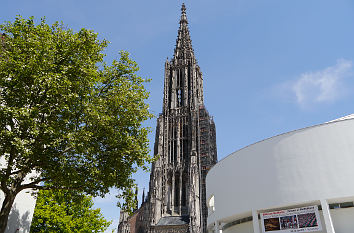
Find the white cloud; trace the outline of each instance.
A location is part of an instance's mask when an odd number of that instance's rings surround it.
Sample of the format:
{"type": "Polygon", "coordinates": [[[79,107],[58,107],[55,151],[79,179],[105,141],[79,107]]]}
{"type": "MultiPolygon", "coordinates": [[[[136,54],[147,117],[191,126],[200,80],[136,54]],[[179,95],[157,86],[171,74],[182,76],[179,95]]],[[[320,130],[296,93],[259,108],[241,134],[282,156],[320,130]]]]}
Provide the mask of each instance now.
{"type": "Polygon", "coordinates": [[[301,74],[297,80],[291,84],[291,89],[296,98],[296,102],[302,107],[307,107],[311,105],[321,103],[332,102],[338,99],[343,96],[343,90],[344,86],[342,80],[351,75],[352,71],[352,62],[348,60],[341,59],[333,66],[331,66],[319,71],[313,72],[309,72],[301,74]]]}

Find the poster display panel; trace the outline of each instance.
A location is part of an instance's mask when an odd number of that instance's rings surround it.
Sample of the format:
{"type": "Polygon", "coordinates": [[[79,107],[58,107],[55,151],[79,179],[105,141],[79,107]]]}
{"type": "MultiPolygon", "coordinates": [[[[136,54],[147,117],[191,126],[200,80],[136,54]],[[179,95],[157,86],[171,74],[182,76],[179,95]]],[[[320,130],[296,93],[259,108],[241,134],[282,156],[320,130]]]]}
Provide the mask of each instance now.
{"type": "Polygon", "coordinates": [[[285,210],[272,211],[272,212],[261,213],[261,217],[262,229],[263,233],[285,233],[308,232],[313,232],[322,230],[318,208],[317,206],[309,206],[305,207],[297,208],[285,210]]]}

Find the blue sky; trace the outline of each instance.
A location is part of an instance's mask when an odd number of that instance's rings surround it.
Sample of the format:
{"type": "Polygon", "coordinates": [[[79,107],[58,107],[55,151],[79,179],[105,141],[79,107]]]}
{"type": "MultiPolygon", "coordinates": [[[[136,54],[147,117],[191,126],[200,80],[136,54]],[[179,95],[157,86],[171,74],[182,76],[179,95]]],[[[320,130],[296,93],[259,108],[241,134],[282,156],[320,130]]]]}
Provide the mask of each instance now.
{"type": "MultiPolygon", "coordinates": [[[[219,160],[238,149],[260,140],[285,132],[325,122],[354,112],[354,45],[354,2],[349,0],[328,1],[324,0],[218,0],[185,0],[194,51],[204,76],[205,105],[216,122],[218,155],[219,160]]],[[[153,79],[146,87],[151,93],[149,103],[152,111],[157,115],[161,112],[164,64],[165,59],[173,55],[182,1],[162,0],[99,1],[87,0],[1,0],[0,22],[11,21],[19,14],[25,17],[34,16],[38,20],[45,15],[48,22],[61,21],[70,28],[77,30],[83,27],[91,29],[99,33],[100,38],[104,38],[112,42],[106,50],[108,62],[117,57],[118,50],[128,50],[141,68],[139,75],[153,79]]],[[[115,220],[111,228],[116,228],[119,216],[119,210],[115,205],[116,201],[111,193],[106,199],[96,199],[96,206],[101,208],[107,219],[115,220]]],[[[148,187],[149,174],[139,172],[136,177],[140,188],[148,187]]],[[[152,149],[156,123],[155,119],[145,123],[153,128],[149,137],[152,149]]]]}

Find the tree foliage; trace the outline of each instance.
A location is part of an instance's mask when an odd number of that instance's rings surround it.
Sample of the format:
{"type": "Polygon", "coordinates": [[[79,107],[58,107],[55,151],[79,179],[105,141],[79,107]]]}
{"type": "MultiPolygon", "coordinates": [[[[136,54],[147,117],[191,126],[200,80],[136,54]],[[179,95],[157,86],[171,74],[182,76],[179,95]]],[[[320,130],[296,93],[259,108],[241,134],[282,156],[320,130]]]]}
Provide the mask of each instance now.
{"type": "Polygon", "coordinates": [[[92,197],[82,194],[72,194],[71,192],[60,190],[43,190],[39,192],[33,217],[30,233],[49,233],[53,232],[58,233],[87,232],[91,232],[96,233],[103,232],[107,229],[111,222],[105,220],[102,215],[99,209],[93,209],[93,204],[92,197]]]}
{"type": "Polygon", "coordinates": [[[145,102],[149,95],[143,86],[147,80],[137,75],[138,65],[130,59],[128,52],[120,51],[120,59],[113,61],[111,66],[104,62],[104,50],[109,42],[103,40],[99,40],[95,32],[85,29],[75,32],[58,23],[49,26],[43,18],[37,26],[32,18],[24,19],[18,16],[14,22],[8,22],[0,25],[0,29],[5,35],[0,50],[0,170],[1,190],[6,194],[0,214],[0,232],[10,210],[15,196],[21,191],[27,189],[69,189],[95,196],[102,196],[108,192],[110,187],[119,188],[122,197],[126,199],[125,208],[133,207],[134,198],[132,174],[140,167],[146,169],[145,163],[152,160],[148,153],[148,143],[147,136],[149,129],[142,126],[142,122],[152,117],[145,102]],[[41,186],[44,181],[48,186],[41,186]]]}

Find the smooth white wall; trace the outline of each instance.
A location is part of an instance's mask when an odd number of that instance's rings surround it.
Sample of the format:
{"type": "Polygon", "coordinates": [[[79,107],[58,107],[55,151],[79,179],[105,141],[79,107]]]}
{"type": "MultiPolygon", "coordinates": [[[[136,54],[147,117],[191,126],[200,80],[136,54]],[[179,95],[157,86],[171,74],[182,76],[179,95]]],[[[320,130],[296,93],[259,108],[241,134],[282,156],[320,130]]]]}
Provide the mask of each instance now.
{"type": "Polygon", "coordinates": [[[211,195],[215,195],[215,212],[208,217],[208,226],[216,221],[225,221],[236,218],[253,209],[258,210],[298,204],[321,199],[332,199],[338,197],[354,196],[354,185],[351,185],[354,177],[354,119],[346,120],[323,124],[291,132],[267,139],[244,148],[230,155],[215,165],[209,172],[207,176],[207,200],[211,195]]]}
{"type": "Polygon", "coordinates": [[[354,231],[354,207],[350,208],[348,208],[334,209],[330,210],[331,215],[333,223],[334,229],[335,229],[335,233],[353,233],[354,231]]]}
{"type": "MultiPolygon", "coordinates": [[[[27,233],[30,231],[30,227],[36,202],[35,196],[31,195],[32,191],[28,190],[23,190],[17,195],[14,203],[11,210],[7,226],[5,233],[27,233]]],[[[4,199],[4,194],[0,189],[0,209],[4,199]]],[[[30,182],[29,178],[37,173],[31,173],[26,178],[25,182],[30,182]]],[[[5,164],[5,159],[0,157],[0,164],[5,164]]]]}
{"type": "Polygon", "coordinates": [[[247,222],[235,225],[228,228],[223,231],[222,233],[254,233],[253,230],[252,220],[251,222],[247,222]]]}
{"type": "MultiPolygon", "coordinates": [[[[36,201],[34,197],[29,193],[23,191],[18,194],[16,198],[10,214],[7,226],[7,231],[6,229],[5,233],[27,233],[29,232],[35,206],[36,201]],[[15,230],[19,229],[19,231],[15,230]]],[[[4,199],[4,195],[2,191],[0,191],[0,204],[1,206],[4,199]]]]}

